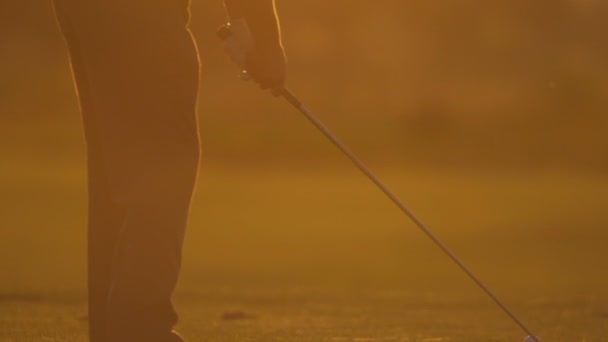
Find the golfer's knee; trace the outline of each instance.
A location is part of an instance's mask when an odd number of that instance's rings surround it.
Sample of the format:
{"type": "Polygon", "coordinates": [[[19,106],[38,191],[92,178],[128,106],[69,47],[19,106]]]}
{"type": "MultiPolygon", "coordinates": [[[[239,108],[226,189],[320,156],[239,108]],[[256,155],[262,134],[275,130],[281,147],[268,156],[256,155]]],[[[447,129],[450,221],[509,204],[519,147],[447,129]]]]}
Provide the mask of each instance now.
{"type": "Polygon", "coordinates": [[[150,166],[141,167],[127,178],[116,188],[114,197],[124,208],[139,207],[159,208],[188,205],[192,196],[196,181],[197,175],[197,165],[194,160],[184,165],[176,165],[172,159],[165,159],[161,163],[150,166]]]}

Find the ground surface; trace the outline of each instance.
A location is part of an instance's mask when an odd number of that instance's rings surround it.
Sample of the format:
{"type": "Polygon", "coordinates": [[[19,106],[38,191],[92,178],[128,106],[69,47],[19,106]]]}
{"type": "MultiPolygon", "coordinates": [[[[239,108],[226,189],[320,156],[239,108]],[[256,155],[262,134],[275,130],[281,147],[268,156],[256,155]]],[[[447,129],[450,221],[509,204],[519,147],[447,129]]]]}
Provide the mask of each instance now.
{"type": "MultiPolygon", "coordinates": [[[[175,303],[182,315],[179,329],[191,341],[355,341],[360,342],[383,341],[520,341],[526,335],[361,175],[348,165],[309,169],[278,165],[248,167],[204,165],[193,207],[192,218],[187,239],[184,270],[175,303]]],[[[545,171],[515,173],[459,171],[433,172],[386,166],[377,172],[525,322],[547,341],[588,342],[608,340],[608,278],[605,271],[608,259],[608,181],[601,177],[545,171]]],[[[0,341],[86,341],[86,323],[84,293],[85,195],[83,169],[75,164],[50,161],[34,165],[24,160],[1,164],[0,315],[0,341]]]]}

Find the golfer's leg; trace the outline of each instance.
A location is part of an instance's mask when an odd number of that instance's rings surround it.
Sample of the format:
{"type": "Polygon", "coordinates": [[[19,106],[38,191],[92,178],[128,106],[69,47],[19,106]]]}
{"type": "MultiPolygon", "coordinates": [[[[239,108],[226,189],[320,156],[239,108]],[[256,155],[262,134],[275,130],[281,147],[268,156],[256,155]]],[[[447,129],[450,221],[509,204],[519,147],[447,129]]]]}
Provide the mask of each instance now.
{"type": "MultiPolygon", "coordinates": [[[[101,157],[94,148],[94,142],[88,137],[88,195],[89,201],[88,210],[88,309],[90,338],[91,342],[106,341],[107,313],[107,301],[111,282],[114,273],[113,266],[113,259],[115,254],[119,233],[124,221],[124,210],[116,204],[110,194],[107,179],[103,170],[101,157]]],[[[88,128],[89,131],[95,128],[88,128]]]]}
{"type": "Polygon", "coordinates": [[[82,56],[81,46],[78,35],[79,27],[74,27],[69,15],[69,8],[64,8],[65,4],[57,3],[56,10],[58,20],[64,33],[68,45],[72,69],[78,91],[85,132],[87,147],[88,188],[88,311],[90,338],[92,342],[106,342],[106,321],[107,301],[111,280],[113,275],[112,263],[118,239],[119,232],[124,220],[124,210],[113,200],[105,168],[102,150],[102,143],[95,117],[98,113],[92,101],[91,94],[92,90],[87,79],[86,70],[82,56]]]}
{"type": "MultiPolygon", "coordinates": [[[[120,240],[117,257],[117,271],[113,280],[108,306],[108,335],[111,341],[169,341],[171,329],[177,322],[177,315],[171,303],[171,295],[176,285],[180,269],[182,244],[188,215],[189,199],[187,191],[192,189],[192,184],[175,184],[175,196],[167,194],[167,198],[154,203],[148,203],[144,200],[129,206],[123,231],[120,240]]],[[[182,176],[190,177],[184,172],[182,176]]]]}
{"type": "Polygon", "coordinates": [[[79,52],[74,68],[83,109],[89,147],[91,213],[89,238],[91,341],[164,341],[177,318],[171,304],[171,296],[179,271],[182,241],[198,160],[198,137],[196,127],[195,111],[198,86],[198,59],[192,39],[186,28],[187,6],[186,1],[135,1],[126,3],[116,0],[83,3],[78,0],[56,0],[57,6],[65,10],[63,22],[71,22],[69,36],[79,45],[71,44],[71,50],[79,52]]]}
{"type": "MultiPolygon", "coordinates": [[[[123,144],[111,144],[108,153],[118,157],[110,169],[122,171],[113,175],[115,198],[125,209],[125,219],[118,242],[113,266],[114,274],[108,300],[108,340],[113,342],[132,341],[169,341],[172,327],[177,323],[177,316],[171,302],[171,296],[176,285],[181,263],[181,253],[190,202],[197,171],[199,147],[195,115],[198,86],[198,58],[191,35],[186,28],[182,10],[172,11],[162,6],[142,5],[142,16],[150,16],[139,21],[128,49],[121,51],[121,63],[117,66],[122,84],[123,94],[118,94],[121,105],[115,109],[121,114],[108,123],[109,130],[120,125],[117,135],[122,136],[123,144]]],[[[113,104],[115,98],[107,100],[113,104]]]]}

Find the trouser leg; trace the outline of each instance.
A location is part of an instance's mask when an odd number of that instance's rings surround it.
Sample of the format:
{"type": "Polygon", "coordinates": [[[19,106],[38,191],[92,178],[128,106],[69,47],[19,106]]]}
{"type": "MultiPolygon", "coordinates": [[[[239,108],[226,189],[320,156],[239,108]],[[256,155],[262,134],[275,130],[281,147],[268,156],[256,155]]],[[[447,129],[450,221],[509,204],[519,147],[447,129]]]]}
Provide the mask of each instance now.
{"type": "Polygon", "coordinates": [[[114,272],[112,264],[117,245],[119,234],[125,220],[125,209],[116,203],[109,192],[108,181],[103,169],[101,157],[95,147],[94,138],[88,137],[88,239],[88,308],[90,339],[93,342],[102,342],[107,341],[106,337],[108,301],[109,291],[114,272]]]}
{"type": "Polygon", "coordinates": [[[169,299],[177,281],[181,259],[181,249],[198,159],[198,138],[196,130],[195,108],[198,83],[198,62],[192,39],[185,27],[185,7],[172,8],[141,3],[141,16],[135,20],[124,14],[130,9],[110,7],[107,0],[95,11],[71,0],[57,0],[58,14],[69,44],[73,68],[82,109],[88,149],[89,183],[89,301],[91,342],[144,340],[161,341],[178,319],[169,299]]]}
{"type": "Polygon", "coordinates": [[[113,198],[108,177],[105,171],[101,136],[96,134],[95,123],[96,110],[91,92],[92,90],[86,75],[86,71],[78,35],[79,31],[71,17],[70,8],[58,0],[56,7],[56,13],[69,47],[70,59],[82,114],[86,137],[87,149],[88,195],[87,271],[89,335],[91,342],[103,342],[108,341],[106,332],[107,302],[111,281],[113,276],[112,263],[119,235],[124,219],[124,211],[113,198]]]}

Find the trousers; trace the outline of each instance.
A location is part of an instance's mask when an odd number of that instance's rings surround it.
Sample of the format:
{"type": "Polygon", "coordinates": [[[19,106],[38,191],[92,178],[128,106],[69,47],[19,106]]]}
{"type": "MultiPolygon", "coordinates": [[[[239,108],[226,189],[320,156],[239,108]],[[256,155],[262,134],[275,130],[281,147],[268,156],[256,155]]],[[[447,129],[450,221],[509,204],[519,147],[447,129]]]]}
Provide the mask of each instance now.
{"type": "Polygon", "coordinates": [[[187,0],[55,0],[54,4],[59,24],[66,40],[81,111],[87,148],[88,186],[88,305],[90,342],[153,341],[171,341],[171,330],[178,320],[171,299],[180,271],[182,246],[199,160],[199,140],[197,128],[196,110],[199,81],[199,61],[195,43],[188,29],[189,14],[187,0]]]}

